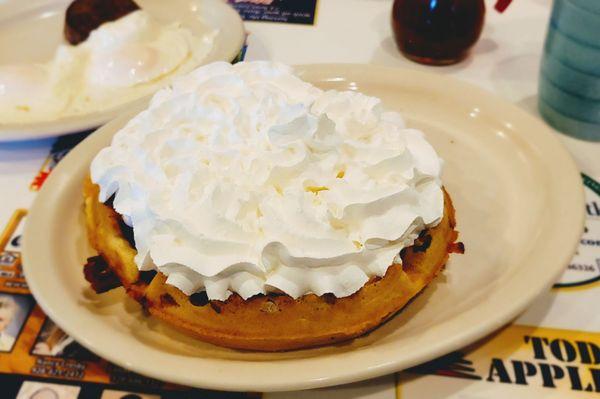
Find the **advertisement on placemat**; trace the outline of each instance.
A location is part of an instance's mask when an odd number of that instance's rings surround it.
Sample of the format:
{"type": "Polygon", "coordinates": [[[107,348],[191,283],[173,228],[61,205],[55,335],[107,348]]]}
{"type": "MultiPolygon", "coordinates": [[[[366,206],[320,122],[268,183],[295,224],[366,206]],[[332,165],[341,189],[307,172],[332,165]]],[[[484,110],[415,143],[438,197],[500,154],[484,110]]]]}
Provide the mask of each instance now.
{"type": "Polygon", "coordinates": [[[292,0],[227,0],[239,13],[244,20],[249,21],[273,22],[312,25],[314,24],[316,19],[317,5],[318,0],[308,0],[304,1],[292,0]]]}
{"type": "Polygon", "coordinates": [[[454,398],[494,398],[517,397],[545,398],[550,397],[562,398],[595,397],[600,391],[600,334],[594,333],[514,325],[510,325],[490,337],[463,350],[449,354],[443,357],[404,372],[399,379],[399,391],[407,398],[435,397],[454,398]]]}
{"type": "Polygon", "coordinates": [[[555,288],[566,289],[589,288],[592,284],[600,287],[600,184],[589,176],[583,174],[583,179],[586,197],[585,212],[586,210],[586,223],[583,234],[580,240],[580,244],[576,253],[565,272],[555,285],[555,288]]]}

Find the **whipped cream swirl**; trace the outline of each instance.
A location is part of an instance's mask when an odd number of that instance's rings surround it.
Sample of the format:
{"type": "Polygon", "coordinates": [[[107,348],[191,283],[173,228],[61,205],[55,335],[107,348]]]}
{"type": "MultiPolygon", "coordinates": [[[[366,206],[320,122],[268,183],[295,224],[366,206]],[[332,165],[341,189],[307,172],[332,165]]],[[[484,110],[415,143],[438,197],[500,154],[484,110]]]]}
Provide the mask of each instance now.
{"type": "Polygon", "coordinates": [[[372,276],[383,276],[392,262],[399,262],[400,249],[412,245],[419,232],[440,222],[443,215],[443,197],[440,178],[441,160],[420,131],[406,128],[400,114],[383,110],[379,99],[354,92],[323,91],[296,77],[286,65],[264,62],[209,64],[175,80],[171,86],[156,93],[147,110],[134,117],[94,159],[91,166],[91,179],[100,186],[100,202],[114,196],[114,208],[133,229],[137,253],[135,260],[140,270],[158,270],[167,276],[167,281],[189,295],[204,289],[210,299],[225,300],[233,291],[245,298],[273,291],[283,292],[295,298],[308,293],[348,296],[359,290],[372,276]]]}

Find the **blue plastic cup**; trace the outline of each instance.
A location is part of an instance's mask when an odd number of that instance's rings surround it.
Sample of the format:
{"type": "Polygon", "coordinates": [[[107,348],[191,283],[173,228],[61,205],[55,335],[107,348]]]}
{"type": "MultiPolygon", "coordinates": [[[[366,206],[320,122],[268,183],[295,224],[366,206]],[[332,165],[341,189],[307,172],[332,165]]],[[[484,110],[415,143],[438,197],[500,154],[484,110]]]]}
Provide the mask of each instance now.
{"type": "Polygon", "coordinates": [[[539,110],[544,119],[556,129],[571,136],[587,140],[600,141],[600,0],[555,0],[545,43],[541,69],[539,91],[539,110]]]}

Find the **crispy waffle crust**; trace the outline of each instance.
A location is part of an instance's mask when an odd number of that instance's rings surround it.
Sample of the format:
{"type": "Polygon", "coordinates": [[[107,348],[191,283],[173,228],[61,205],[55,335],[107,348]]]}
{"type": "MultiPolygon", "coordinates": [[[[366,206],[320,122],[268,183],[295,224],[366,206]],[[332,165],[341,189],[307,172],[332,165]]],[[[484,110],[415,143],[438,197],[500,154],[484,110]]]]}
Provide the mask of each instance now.
{"type": "Polygon", "coordinates": [[[245,300],[235,293],[226,301],[209,301],[204,293],[195,294],[189,297],[175,287],[165,283],[166,277],[159,272],[139,272],[134,262],[136,251],[122,224],[121,217],[109,206],[98,201],[98,186],[86,178],[84,185],[85,211],[89,241],[108,265],[104,273],[113,274],[130,296],[137,300],[150,314],[204,341],[232,348],[263,351],[276,351],[298,349],[344,341],[361,335],[377,327],[400,310],[432,280],[443,268],[450,252],[463,252],[462,243],[455,243],[458,234],[455,230],[454,209],[449,195],[445,192],[444,216],[439,225],[423,232],[413,246],[403,250],[401,254],[403,265],[393,265],[389,267],[384,277],[372,279],[356,293],[348,297],[338,298],[330,294],[320,296],[309,294],[296,299],[280,294],[259,295],[245,300]]]}

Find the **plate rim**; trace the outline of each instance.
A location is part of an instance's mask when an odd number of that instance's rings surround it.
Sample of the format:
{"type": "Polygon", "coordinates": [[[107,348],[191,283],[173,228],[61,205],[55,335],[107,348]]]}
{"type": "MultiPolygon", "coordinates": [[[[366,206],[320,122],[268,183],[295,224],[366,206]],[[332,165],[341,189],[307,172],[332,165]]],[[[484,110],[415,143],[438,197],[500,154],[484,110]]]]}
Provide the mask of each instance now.
{"type": "MultiPolygon", "coordinates": [[[[389,357],[377,363],[352,371],[338,370],[332,375],[313,378],[309,380],[279,381],[279,377],[259,379],[223,378],[207,378],[200,373],[192,378],[171,372],[167,374],[148,365],[134,364],[95,346],[77,332],[63,326],[63,319],[56,308],[34,293],[40,289],[37,278],[28,281],[32,293],[46,314],[84,346],[110,361],[144,375],[181,384],[205,388],[232,391],[253,391],[266,392],[316,388],[353,382],[380,376],[413,366],[469,344],[485,336],[511,321],[527,307],[538,295],[547,290],[563,271],[576,249],[584,223],[584,207],[580,206],[582,212],[576,212],[572,206],[570,212],[574,219],[565,219],[570,222],[567,229],[571,242],[561,242],[563,250],[561,258],[555,261],[555,266],[543,281],[506,307],[501,307],[502,311],[492,319],[463,330],[446,339],[421,350],[407,360],[400,360],[389,357]]],[[[569,196],[561,197],[560,201],[575,205],[584,202],[584,192],[579,170],[572,158],[555,133],[538,119],[511,103],[475,85],[450,77],[415,70],[362,64],[339,64],[310,64],[293,66],[301,76],[312,73],[330,74],[335,73],[347,77],[358,74],[367,74],[376,80],[383,76],[392,76],[396,74],[407,74],[463,89],[467,92],[474,93],[476,98],[492,102],[504,110],[509,110],[514,119],[524,120],[538,128],[532,135],[522,138],[528,142],[535,142],[539,147],[541,138],[544,146],[548,146],[562,156],[556,167],[561,169],[561,174],[568,177],[566,183],[569,196]]],[[[56,170],[50,176],[31,207],[24,231],[23,258],[23,268],[26,275],[32,275],[33,254],[27,250],[35,238],[37,215],[44,212],[44,199],[52,186],[53,176],[57,175],[56,170]]],[[[256,376],[257,370],[249,371],[263,363],[277,363],[279,367],[286,362],[297,363],[300,368],[316,358],[304,358],[271,362],[236,360],[211,359],[218,362],[247,368],[247,373],[256,376]]],[[[100,129],[106,130],[111,129],[131,117],[131,112],[112,121],[100,129]]],[[[473,312],[483,306],[491,306],[488,299],[478,306],[468,310],[461,316],[474,318],[473,312]]],[[[358,356],[368,351],[368,347],[342,353],[347,357],[358,356]]],[[[56,168],[67,168],[71,152],[56,168]]],[[[93,141],[97,134],[93,133],[78,146],[93,141]]],[[[552,171],[545,171],[549,176],[552,171]]],[[[207,360],[202,358],[197,363],[207,360]]]]}
{"type": "MultiPolygon", "coordinates": [[[[147,105],[154,93],[151,93],[125,103],[103,110],[80,115],[69,116],[41,122],[0,124],[0,143],[19,142],[37,140],[96,129],[116,118],[120,115],[130,110],[142,111],[147,105]]],[[[235,19],[239,34],[235,43],[231,43],[231,50],[227,52],[227,59],[231,63],[243,48],[245,40],[245,27],[240,15],[230,6],[225,2],[218,0],[195,0],[193,1],[204,3],[209,7],[218,7],[224,15],[228,14],[230,18],[235,19]]],[[[18,11],[11,15],[10,22],[22,15],[34,13],[39,9],[53,8],[61,6],[68,1],[62,0],[54,0],[47,3],[36,4],[18,11]]],[[[210,52],[206,61],[210,62],[217,61],[214,57],[210,58],[210,52]]],[[[194,68],[196,68],[207,63],[202,62],[194,68]]],[[[234,29],[228,25],[227,29],[234,29]]]]}

